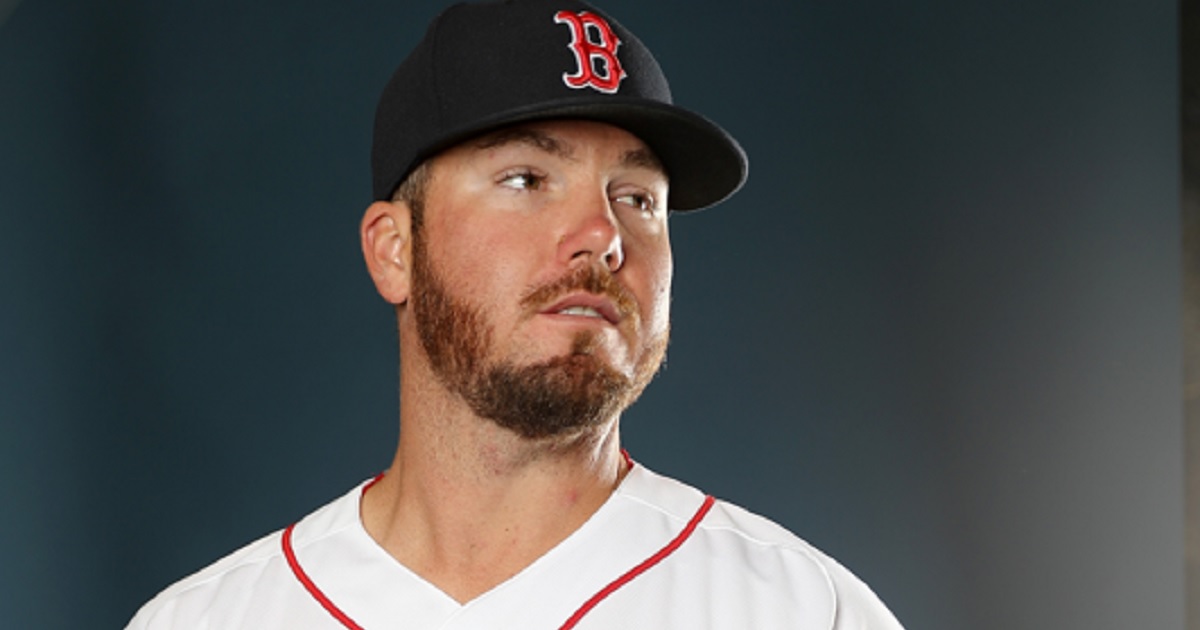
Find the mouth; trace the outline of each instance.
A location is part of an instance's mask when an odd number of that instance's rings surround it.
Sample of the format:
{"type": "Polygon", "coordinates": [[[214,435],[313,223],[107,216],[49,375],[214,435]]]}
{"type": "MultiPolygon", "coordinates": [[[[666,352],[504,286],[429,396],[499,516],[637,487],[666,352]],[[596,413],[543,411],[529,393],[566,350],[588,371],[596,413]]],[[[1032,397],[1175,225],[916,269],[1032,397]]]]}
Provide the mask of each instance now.
{"type": "Polygon", "coordinates": [[[636,328],[639,322],[637,302],[631,292],[614,278],[611,273],[593,266],[582,266],[558,279],[536,287],[522,297],[521,304],[532,312],[563,321],[594,325],[609,325],[615,327],[632,326],[636,328]]]}
{"type": "Polygon", "coordinates": [[[544,314],[593,319],[617,326],[624,317],[614,302],[601,295],[586,293],[576,293],[567,296],[557,301],[540,312],[544,314]]]}

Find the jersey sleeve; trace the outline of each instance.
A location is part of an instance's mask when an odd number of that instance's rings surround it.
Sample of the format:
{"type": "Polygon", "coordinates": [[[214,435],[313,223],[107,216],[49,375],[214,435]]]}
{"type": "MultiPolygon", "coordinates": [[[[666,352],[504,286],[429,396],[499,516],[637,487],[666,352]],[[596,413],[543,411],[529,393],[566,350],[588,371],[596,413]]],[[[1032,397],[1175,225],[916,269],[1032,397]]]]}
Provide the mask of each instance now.
{"type": "Polygon", "coordinates": [[[834,585],[837,599],[833,630],[903,630],[902,625],[882,601],[866,584],[837,561],[825,556],[826,568],[834,585]]]}

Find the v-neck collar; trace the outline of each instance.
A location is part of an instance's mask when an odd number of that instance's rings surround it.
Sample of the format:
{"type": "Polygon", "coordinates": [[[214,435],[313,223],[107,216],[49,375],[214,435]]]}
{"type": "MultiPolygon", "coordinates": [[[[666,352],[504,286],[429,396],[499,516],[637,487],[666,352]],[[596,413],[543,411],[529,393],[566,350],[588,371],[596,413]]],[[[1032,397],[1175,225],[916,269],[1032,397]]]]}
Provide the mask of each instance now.
{"type": "Polygon", "coordinates": [[[689,517],[698,522],[697,508],[712,503],[696,490],[686,495],[688,507],[665,515],[646,498],[654,494],[655,475],[636,464],[601,507],[577,530],[517,574],[463,605],[394,559],[368,535],[361,523],[360,499],[367,482],[290,528],[287,536],[296,565],[331,605],[366,630],[393,628],[438,628],[443,630],[522,627],[533,628],[558,628],[582,605],[625,573],[664,551],[664,547],[679,537],[689,517]],[[646,519],[644,514],[648,507],[668,518],[646,519]],[[512,602],[528,602],[528,606],[514,606],[512,602]]]}

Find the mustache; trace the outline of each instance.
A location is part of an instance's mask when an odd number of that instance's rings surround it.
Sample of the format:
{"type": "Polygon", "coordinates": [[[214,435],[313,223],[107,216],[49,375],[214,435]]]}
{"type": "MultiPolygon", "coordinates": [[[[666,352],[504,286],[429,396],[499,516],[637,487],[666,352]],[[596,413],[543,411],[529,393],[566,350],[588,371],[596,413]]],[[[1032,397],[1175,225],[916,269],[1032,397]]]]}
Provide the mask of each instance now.
{"type": "Polygon", "coordinates": [[[637,314],[637,302],[632,293],[613,277],[612,273],[602,267],[592,266],[584,266],[553,281],[532,288],[521,299],[520,305],[527,309],[539,308],[565,294],[576,291],[584,291],[592,294],[605,296],[613,302],[623,319],[637,314]]]}

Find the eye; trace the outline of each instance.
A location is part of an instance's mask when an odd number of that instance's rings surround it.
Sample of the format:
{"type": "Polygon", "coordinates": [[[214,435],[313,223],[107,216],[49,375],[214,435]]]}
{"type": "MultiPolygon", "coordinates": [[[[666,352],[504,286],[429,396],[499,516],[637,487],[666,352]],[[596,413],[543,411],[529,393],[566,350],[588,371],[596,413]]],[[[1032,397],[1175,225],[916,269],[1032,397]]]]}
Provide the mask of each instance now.
{"type": "Polygon", "coordinates": [[[656,205],[654,197],[646,193],[628,193],[616,197],[615,202],[627,205],[647,214],[653,214],[656,209],[656,205]]]}
{"type": "Polygon", "coordinates": [[[500,176],[498,183],[502,186],[516,190],[538,190],[545,184],[546,176],[534,172],[528,169],[520,169],[522,170],[507,171],[500,176]]]}

